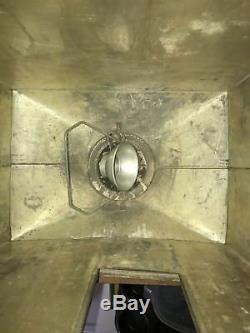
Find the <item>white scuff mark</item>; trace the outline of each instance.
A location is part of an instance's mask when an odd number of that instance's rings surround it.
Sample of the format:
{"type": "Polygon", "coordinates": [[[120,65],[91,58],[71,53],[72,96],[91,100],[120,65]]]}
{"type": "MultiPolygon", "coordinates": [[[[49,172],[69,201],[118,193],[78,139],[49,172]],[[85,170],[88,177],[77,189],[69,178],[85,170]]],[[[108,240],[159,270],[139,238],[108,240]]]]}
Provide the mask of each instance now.
{"type": "Polygon", "coordinates": [[[135,99],[134,99],[132,94],[129,94],[131,101],[132,109],[134,109],[136,105],[136,103],[135,99]]]}
{"type": "Polygon", "coordinates": [[[97,181],[93,181],[92,183],[95,188],[99,191],[101,190],[101,187],[97,181]]]}
{"type": "Polygon", "coordinates": [[[243,313],[249,315],[250,313],[250,312],[243,307],[241,307],[242,312],[245,312],[243,313]]]}
{"type": "Polygon", "coordinates": [[[96,20],[96,16],[94,15],[85,15],[87,16],[82,16],[80,20],[83,22],[95,22],[96,20]]]}
{"type": "Polygon", "coordinates": [[[103,235],[104,233],[105,237],[112,238],[115,232],[115,230],[111,228],[108,228],[104,227],[103,231],[103,235]]]}
{"type": "Polygon", "coordinates": [[[191,56],[199,53],[196,51],[185,51],[181,53],[183,56],[191,56]]]}
{"type": "Polygon", "coordinates": [[[78,240],[84,238],[80,236],[72,236],[71,234],[70,239],[74,240],[78,240]]]}
{"type": "Polygon", "coordinates": [[[165,50],[168,55],[179,54],[181,54],[180,49],[181,44],[185,41],[188,36],[189,38],[190,33],[186,32],[179,32],[177,33],[168,33],[161,37],[160,38],[159,40],[162,46],[165,50]]]}
{"type": "Polygon", "coordinates": [[[204,20],[195,20],[191,22],[190,26],[191,30],[200,32],[201,33],[207,35],[211,35],[224,33],[227,29],[227,25],[223,22],[217,21],[211,21],[207,19],[202,19],[204,20]]]}
{"type": "Polygon", "coordinates": [[[136,229],[135,231],[130,233],[129,238],[139,237],[144,238],[152,238],[154,236],[152,231],[148,230],[147,231],[147,227],[146,224],[141,224],[143,225],[137,225],[136,229]]]}
{"type": "Polygon", "coordinates": [[[103,191],[103,195],[107,197],[109,197],[110,191],[106,189],[103,191]]]}
{"type": "Polygon", "coordinates": [[[163,33],[166,33],[170,31],[171,30],[170,27],[165,27],[167,28],[162,28],[158,29],[163,33]]]}
{"type": "Polygon", "coordinates": [[[216,286],[218,285],[213,284],[212,286],[215,291],[219,294],[221,295],[225,295],[225,292],[222,288],[218,287],[216,286]]]}
{"type": "Polygon", "coordinates": [[[246,81],[250,78],[250,73],[248,73],[248,74],[243,76],[235,85],[235,87],[237,87],[244,83],[246,81]]]}
{"type": "Polygon", "coordinates": [[[222,318],[225,323],[230,323],[231,320],[230,319],[227,315],[222,315],[222,318]]]}
{"type": "Polygon", "coordinates": [[[143,191],[146,191],[147,190],[147,186],[144,184],[142,180],[139,180],[140,184],[142,187],[143,191]]]}
{"type": "Polygon", "coordinates": [[[101,30],[100,30],[98,34],[101,40],[112,48],[113,50],[121,52],[127,52],[130,50],[132,42],[132,38],[131,33],[128,27],[128,26],[123,19],[116,19],[114,22],[108,25],[101,30]]]}
{"type": "Polygon", "coordinates": [[[233,20],[229,23],[232,25],[238,27],[248,27],[250,25],[250,21],[246,20],[233,20]]]}

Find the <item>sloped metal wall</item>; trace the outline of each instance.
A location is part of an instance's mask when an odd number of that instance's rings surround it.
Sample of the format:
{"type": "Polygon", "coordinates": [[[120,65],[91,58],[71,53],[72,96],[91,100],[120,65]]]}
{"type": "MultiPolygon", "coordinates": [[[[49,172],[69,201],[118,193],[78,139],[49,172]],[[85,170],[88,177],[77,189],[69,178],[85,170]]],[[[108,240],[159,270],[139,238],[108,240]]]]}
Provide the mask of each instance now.
{"type": "Polygon", "coordinates": [[[0,242],[4,242],[10,240],[10,164],[11,156],[10,158],[11,136],[11,120],[12,102],[11,90],[4,87],[0,85],[0,242]]]}
{"type": "Polygon", "coordinates": [[[229,93],[230,100],[229,127],[230,168],[229,177],[229,213],[228,236],[228,243],[232,246],[240,253],[244,256],[250,259],[250,226],[249,222],[250,218],[250,209],[249,205],[250,199],[250,80],[248,76],[229,93]]]}
{"type": "Polygon", "coordinates": [[[225,242],[227,218],[227,169],[228,165],[227,104],[227,94],[210,92],[136,92],[94,91],[90,92],[70,91],[37,90],[14,92],[13,103],[11,211],[12,239],[61,238],[113,237],[158,238],[192,240],[211,240],[225,242]],[[144,139],[152,149],[155,160],[155,176],[147,192],[137,199],[120,202],[105,199],[92,188],[87,173],[89,151],[99,138],[92,130],[83,127],[78,133],[77,146],[72,147],[81,158],[82,167],[76,170],[74,192],[79,204],[87,209],[100,205],[102,201],[107,200],[105,207],[89,215],[85,215],[70,209],[68,204],[65,168],[64,135],[65,130],[79,120],[85,120],[108,131],[112,129],[117,121],[123,124],[124,130],[138,135],[144,139]]]}

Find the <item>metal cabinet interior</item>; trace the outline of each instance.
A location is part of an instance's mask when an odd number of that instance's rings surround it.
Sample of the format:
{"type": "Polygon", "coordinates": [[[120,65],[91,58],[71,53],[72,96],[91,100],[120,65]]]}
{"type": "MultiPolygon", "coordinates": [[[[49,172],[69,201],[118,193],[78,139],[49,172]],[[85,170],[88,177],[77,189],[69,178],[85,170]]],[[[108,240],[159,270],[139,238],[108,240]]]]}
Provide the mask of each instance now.
{"type": "MultiPolygon", "coordinates": [[[[76,332],[88,303],[88,287],[100,266],[150,269],[181,274],[201,332],[249,332],[250,323],[249,276],[250,195],[249,176],[250,80],[249,76],[250,28],[249,18],[250,4],[246,0],[170,2],[145,0],[133,1],[112,0],[106,1],[91,0],[62,1],[0,0],[0,238],[1,244],[0,327],[3,332],[76,332]],[[63,137],[65,130],[79,120],[86,120],[108,131],[119,121],[127,130],[142,137],[153,150],[157,169],[151,186],[139,199],[122,202],[110,202],[90,216],[85,216],[68,207],[65,171],[63,137]],[[60,307],[66,322],[63,326],[58,315],[58,302],[69,305],[60,307]],[[25,297],[28,308],[24,307],[22,301],[25,297]]],[[[89,185],[84,162],[75,189],[78,202],[91,208],[97,206],[105,200],[89,185]]],[[[85,157],[98,138],[84,128],[79,133],[75,153],[85,157]]]]}

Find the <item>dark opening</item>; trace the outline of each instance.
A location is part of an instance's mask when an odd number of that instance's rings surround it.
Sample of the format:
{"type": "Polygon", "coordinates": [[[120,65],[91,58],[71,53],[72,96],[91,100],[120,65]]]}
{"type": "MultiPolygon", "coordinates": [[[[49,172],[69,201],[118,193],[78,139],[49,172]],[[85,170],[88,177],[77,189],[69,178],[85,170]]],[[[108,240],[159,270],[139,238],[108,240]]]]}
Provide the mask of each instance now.
{"type": "Polygon", "coordinates": [[[160,284],[156,284],[155,279],[152,285],[149,280],[147,281],[143,280],[133,284],[127,283],[129,277],[124,280],[120,279],[122,283],[98,283],[95,287],[92,299],[82,333],[173,333],[177,332],[188,333],[195,333],[196,331],[181,285],[166,285],[166,283],[160,284]],[[140,282],[148,282],[143,284],[140,282]]]}

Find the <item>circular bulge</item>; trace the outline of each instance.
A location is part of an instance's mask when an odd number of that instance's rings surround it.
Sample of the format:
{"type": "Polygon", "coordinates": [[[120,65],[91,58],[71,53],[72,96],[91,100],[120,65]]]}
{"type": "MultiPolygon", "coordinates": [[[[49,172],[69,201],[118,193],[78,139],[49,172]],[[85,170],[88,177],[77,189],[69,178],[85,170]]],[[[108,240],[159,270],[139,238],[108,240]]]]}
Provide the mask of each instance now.
{"type": "MultiPolygon", "coordinates": [[[[92,148],[90,151],[88,163],[88,173],[91,185],[99,194],[111,200],[128,200],[135,199],[141,195],[147,190],[151,183],[154,175],[154,169],[155,171],[153,153],[151,149],[147,143],[141,138],[133,134],[124,134],[124,142],[130,144],[135,148],[138,158],[138,172],[137,177],[131,189],[127,191],[121,191],[117,190],[116,186],[111,183],[108,179],[101,174],[100,167],[100,163],[103,159],[103,157],[109,153],[110,149],[109,144],[106,137],[101,138],[92,148]]],[[[112,149],[116,147],[115,144],[112,149]]]]}
{"type": "Polygon", "coordinates": [[[115,158],[115,162],[113,166],[115,178],[115,184],[118,191],[127,191],[131,189],[135,183],[138,176],[139,166],[138,155],[135,148],[131,144],[127,142],[121,142],[118,146],[115,158]]]}

